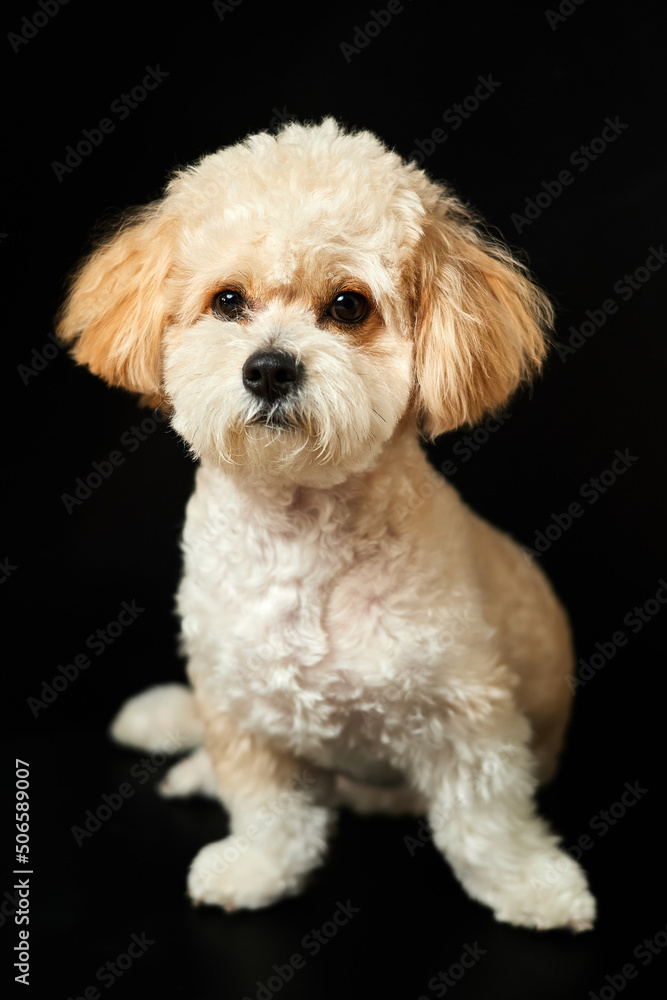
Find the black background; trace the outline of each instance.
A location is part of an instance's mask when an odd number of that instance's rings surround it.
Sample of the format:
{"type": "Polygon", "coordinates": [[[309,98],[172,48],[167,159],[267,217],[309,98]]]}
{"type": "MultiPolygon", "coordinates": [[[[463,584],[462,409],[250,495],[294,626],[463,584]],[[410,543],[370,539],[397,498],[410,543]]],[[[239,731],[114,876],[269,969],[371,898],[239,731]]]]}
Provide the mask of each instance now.
{"type": "MultiPolygon", "coordinates": [[[[428,982],[476,944],[485,954],[445,995],[463,998],[653,997],[667,978],[667,952],[644,964],[633,950],[665,929],[662,810],[664,607],[636,628],[623,620],[653,598],[667,572],[663,531],[664,267],[627,295],[616,283],[636,271],[667,238],[663,165],[665,73],[659,4],[562,4],[571,13],[551,26],[542,5],[408,3],[357,53],[341,49],[370,18],[371,3],[301,6],[245,0],[219,15],[211,3],[88,5],[72,0],[35,32],[22,21],[41,9],[28,1],[6,13],[3,33],[34,32],[26,42],[3,40],[9,82],[3,103],[9,116],[0,253],[7,268],[4,386],[5,515],[1,593],[8,611],[4,674],[15,696],[6,706],[3,796],[12,833],[13,760],[30,762],[32,874],[29,924],[33,996],[78,997],[91,985],[108,994],[96,971],[125,951],[133,933],[155,942],[110,987],[112,997],[156,995],[197,1000],[267,996],[259,988],[298,951],[306,963],[275,995],[290,997],[436,997],[428,982]],[[423,162],[432,176],[449,181],[527,261],[558,307],[556,338],[563,344],[606,299],[619,308],[564,361],[554,350],[543,378],[510,408],[511,418],[465,461],[455,433],[431,449],[435,461],[454,460],[453,482],[473,506],[529,547],[575,501],[584,513],[539,556],[572,616],[579,656],[586,661],[620,629],[629,637],[578,692],[569,743],[557,781],[542,796],[542,807],[570,846],[587,833],[593,842],[582,858],[599,901],[599,923],[592,934],[535,933],[496,924],[488,910],[468,900],[430,843],[410,853],[403,838],[417,833],[417,821],[343,816],[329,862],[302,896],[260,912],[233,914],[190,907],[184,895],[186,867],[201,845],[224,834],[224,814],[212,804],[164,802],[153,790],[164,766],[142,784],[137,756],[111,745],[106,726],[124,699],[150,684],[183,678],[172,599],[179,573],[178,538],[194,469],[177,437],[122,391],[108,389],[61,353],[40,363],[67,274],[86,247],[92,228],[111,213],[156,197],[169,170],[286,117],[316,121],[326,114],[374,131],[406,157],[440,127],[448,133],[423,162]],[[146,610],[36,717],[28,702],[86,647],[86,638],[116,619],[124,600],[146,610]],[[70,831],[128,781],[134,794],[79,847],[70,831]],[[115,450],[124,463],[69,514],[61,499],[115,450]],[[519,233],[511,218],[568,167],[575,180],[519,233]],[[53,166],[106,116],[115,129],[59,181],[53,166]],[[301,942],[349,899],[359,912],[314,956],[301,942]],[[443,112],[466,99],[488,74],[501,84],[455,131],[443,123],[443,112]],[[123,119],[109,109],[157,65],[168,76],[123,119]],[[636,460],[593,504],[579,492],[627,449],[636,460]],[[606,117],[628,126],[581,172],[569,156],[601,135],[606,117]],[[646,790],[604,833],[600,813],[619,802],[627,781],[646,790]],[[630,961],[638,974],[626,982],[618,976],[630,961]],[[145,441],[130,446],[143,419],[145,441]]],[[[12,844],[0,858],[3,955],[9,955],[18,935],[11,916],[12,844]]],[[[14,985],[10,958],[1,966],[2,988],[14,985]]]]}

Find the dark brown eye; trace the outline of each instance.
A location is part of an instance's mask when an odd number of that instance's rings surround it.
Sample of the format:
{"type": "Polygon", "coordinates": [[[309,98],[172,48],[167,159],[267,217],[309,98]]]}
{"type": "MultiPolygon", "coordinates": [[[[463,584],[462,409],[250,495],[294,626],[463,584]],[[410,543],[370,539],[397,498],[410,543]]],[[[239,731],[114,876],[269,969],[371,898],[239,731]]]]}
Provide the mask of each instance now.
{"type": "Polygon", "coordinates": [[[326,315],[331,316],[335,321],[343,323],[359,323],[368,313],[370,308],[367,299],[362,295],[356,292],[344,291],[337,295],[332,302],[327,311],[326,315]]]}
{"type": "Polygon", "coordinates": [[[246,303],[243,297],[239,292],[232,290],[223,290],[215,295],[212,304],[212,308],[215,315],[224,320],[235,320],[240,318],[243,314],[246,307],[246,303]]]}

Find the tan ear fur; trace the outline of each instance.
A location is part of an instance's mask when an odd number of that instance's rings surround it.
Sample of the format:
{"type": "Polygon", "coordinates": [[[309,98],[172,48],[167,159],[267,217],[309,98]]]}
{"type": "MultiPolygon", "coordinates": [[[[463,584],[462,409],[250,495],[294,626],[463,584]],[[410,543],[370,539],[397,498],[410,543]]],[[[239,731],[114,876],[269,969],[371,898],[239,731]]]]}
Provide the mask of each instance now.
{"type": "Polygon", "coordinates": [[[69,294],[58,316],[57,333],[64,343],[71,344],[73,358],[110,383],[144,395],[145,401],[157,405],[160,401],[160,347],[161,335],[168,318],[165,297],[165,282],[174,258],[172,252],[176,220],[163,212],[162,203],[155,203],[140,210],[82,263],[71,284],[69,294]]]}
{"type": "Polygon", "coordinates": [[[554,314],[546,295],[531,282],[524,267],[512,258],[509,249],[479,232],[470,214],[453,197],[439,205],[440,215],[431,217],[424,234],[421,251],[415,355],[418,389],[418,409],[424,433],[431,438],[460,426],[476,424],[487,412],[499,409],[518,386],[539,371],[548,347],[548,333],[554,314]]]}

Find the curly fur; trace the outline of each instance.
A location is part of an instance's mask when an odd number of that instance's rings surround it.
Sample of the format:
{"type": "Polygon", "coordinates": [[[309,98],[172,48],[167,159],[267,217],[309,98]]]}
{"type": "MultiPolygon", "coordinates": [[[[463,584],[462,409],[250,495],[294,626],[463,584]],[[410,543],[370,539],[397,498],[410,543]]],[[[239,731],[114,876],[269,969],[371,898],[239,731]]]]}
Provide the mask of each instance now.
{"type": "Polygon", "coordinates": [[[112,730],[118,741],[154,748],[169,725],[183,727],[187,746],[204,745],[174,767],[163,786],[165,795],[217,794],[230,814],[230,836],[203,848],[189,871],[192,900],[234,908],[264,906],[300,889],[308,873],[323,860],[337,807],[427,814],[436,843],[471,896],[492,907],[498,919],[536,928],[590,928],[596,909],[581,869],[564,853],[533,805],[535,787],[554,773],[570,709],[568,678],[573,660],[568,620],[540,570],[525,559],[513,541],[477,517],[430,467],[417,440],[474,422],[495,409],[538,370],[546,353],[551,311],[548,301],[505,247],[492,240],[453,194],[366,132],[348,132],[328,118],[319,125],[289,124],[277,135],[260,134],[211,155],[173,176],[162,199],[133,215],[81,265],[61,314],[59,330],[78,363],[162,406],[200,464],[183,535],[184,573],[177,599],[192,691],[157,688],[127,703],[112,730]],[[247,389],[240,372],[257,350],[284,351],[298,359],[306,380],[280,408],[281,420],[264,419],[263,402],[247,389]],[[359,326],[334,321],[326,307],[342,289],[365,295],[371,311],[359,326]],[[211,304],[223,288],[243,295],[244,312],[222,320],[211,304]]]}

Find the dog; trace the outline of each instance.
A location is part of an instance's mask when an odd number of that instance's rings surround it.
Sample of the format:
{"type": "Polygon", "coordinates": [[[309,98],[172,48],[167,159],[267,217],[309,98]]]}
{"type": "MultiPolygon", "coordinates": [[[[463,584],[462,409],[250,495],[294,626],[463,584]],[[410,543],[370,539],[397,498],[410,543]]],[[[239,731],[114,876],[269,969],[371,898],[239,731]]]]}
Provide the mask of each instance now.
{"type": "Polygon", "coordinates": [[[110,733],[120,743],[153,751],[175,726],[189,755],[173,766],[161,788],[165,795],[207,794],[222,802],[229,815],[230,836],[202,848],[190,867],[187,887],[192,901],[232,909],[264,907],[301,890],[309,874],[322,863],[339,808],[426,816],[435,844],[470,897],[491,908],[497,920],[532,928],[591,929],[597,908],[584,874],[537,812],[533,793],[555,770],[568,722],[573,652],[568,618],[540,570],[511,539],[475,515],[428,462],[420,441],[475,423],[498,409],[539,371],[548,349],[553,310],[526,270],[450,190],[366,131],[354,131],[327,117],[320,124],[289,122],[276,134],[258,133],[174,173],[162,198],[135,212],[86,259],[74,276],[57,327],[76,362],[165,412],[199,464],[183,532],[184,571],[177,599],[190,685],[160,685],[131,699],[114,720],[110,733]]]}

